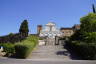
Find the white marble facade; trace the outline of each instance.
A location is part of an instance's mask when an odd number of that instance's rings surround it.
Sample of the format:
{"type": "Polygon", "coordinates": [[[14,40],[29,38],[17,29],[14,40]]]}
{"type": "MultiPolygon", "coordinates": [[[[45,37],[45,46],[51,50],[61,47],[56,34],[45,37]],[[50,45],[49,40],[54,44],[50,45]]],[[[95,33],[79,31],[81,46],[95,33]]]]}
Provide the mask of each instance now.
{"type": "Polygon", "coordinates": [[[56,24],[52,22],[49,22],[49,23],[45,25],[41,31],[39,36],[42,37],[56,38],[54,37],[56,36],[61,36],[62,34],[58,28],[57,30],[56,24]]]}

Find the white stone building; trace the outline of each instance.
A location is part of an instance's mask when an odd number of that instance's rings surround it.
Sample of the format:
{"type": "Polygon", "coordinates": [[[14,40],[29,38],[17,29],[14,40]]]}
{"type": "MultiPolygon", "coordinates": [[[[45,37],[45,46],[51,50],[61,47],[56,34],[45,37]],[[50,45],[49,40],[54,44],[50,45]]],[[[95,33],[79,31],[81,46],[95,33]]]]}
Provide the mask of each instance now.
{"type": "Polygon", "coordinates": [[[55,23],[51,22],[50,22],[44,26],[40,32],[39,36],[42,37],[56,38],[54,37],[56,36],[61,36],[62,34],[58,28],[57,28],[55,23]]]}

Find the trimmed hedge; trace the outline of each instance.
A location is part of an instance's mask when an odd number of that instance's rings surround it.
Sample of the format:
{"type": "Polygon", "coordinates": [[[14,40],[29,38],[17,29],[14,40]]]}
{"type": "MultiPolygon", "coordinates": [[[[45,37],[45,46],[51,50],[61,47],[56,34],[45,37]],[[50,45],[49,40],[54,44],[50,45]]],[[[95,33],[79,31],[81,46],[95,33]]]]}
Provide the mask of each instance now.
{"type": "Polygon", "coordinates": [[[38,37],[34,36],[29,36],[27,39],[21,42],[16,44],[15,46],[16,56],[18,58],[27,58],[32,51],[33,49],[36,45],[38,41],[38,37]]]}
{"type": "Polygon", "coordinates": [[[23,45],[19,45],[19,44],[15,46],[16,53],[16,57],[19,58],[26,58],[29,54],[31,51],[31,50],[30,46],[23,45]]]}
{"type": "Polygon", "coordinates": [[[3,46],[4,48],[4,52],[6,52],[6,56],[14,56],[15,53],[16,58],[26,58],[28,55],[29,57],[29,55],[32,51],[33,49],[36,45],[38,41],[38,37],[36,36],[30,36],[28,37],[24,40],[20,42],[14,44],[10,43],[0,43],[0,46],[3,46]]]}
{"type": "Polygon", "coordinates": [[[81,57],[83,58],[81,59],[90,60],[96,60],[96,44],[92,43],[91,44],[87,44],[83,42],[81,42],[75,41],[77,42],[72,42],[67,44],[70,46],[70,50],[71,49],[81,57]]]}
{"type": "Polygon", "coordinates": [[[10,43],[8,42],[12,43],[16,43],[21,41],[25,39],[26,39],[26,37],[22,37],[21,34],[17,33],[15,34],[11,34],[3,36],[0,36],[0,43],[10,43]]]}
{"type": "Polygon", "coordinates": [[[0,43],[0,47],[3,46],[4,50],[5,53],[6,51],[6,56],[10,56],[14,54],[15,52],[14,44],[10,43],[0,43]]]}

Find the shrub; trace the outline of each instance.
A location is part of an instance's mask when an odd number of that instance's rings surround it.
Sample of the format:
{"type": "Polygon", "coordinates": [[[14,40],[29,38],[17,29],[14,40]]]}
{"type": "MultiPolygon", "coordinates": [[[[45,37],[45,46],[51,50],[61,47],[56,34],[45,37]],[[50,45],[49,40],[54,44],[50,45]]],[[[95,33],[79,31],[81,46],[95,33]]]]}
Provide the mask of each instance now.
{"type": "Polygon", "coordinates": [[[25,39],[26,39],[26,37],[22,37],[19,33],[14,34],[10,33],[9,35],[4,36],[0,36],[0,43],[10,43],[8,42],[12,43],[16,43],[21,41],[25,39]]]}
{"type": "Polygon", "coordinates": [[[91,44],[87,44],[83,42],[79,42],[78,41],[70,43],[71,48],[70,46],[70,48],[81,57],[84,59],[89,60],[94,60],[92,59],[96,60],[96,44],[92,43],[91,44]]]}
{"type": "Polygon", "coordinates": [[[91,45],[85,44],[80,44],[78,47],[77,51],[79,52],[77,53],[83,57],[83,59],[90,59],[88,60],[96,59],[96,45],[89,44],[91,45]]]}
{"type": "Polygon", "coordinates": [[[96,59],[96,14],[94,13],[89,13],[88,15],[81,18],[80,21],[81,22],[80,26],[80,30],[75,32],[71,37],[70,39],[71,41],[75,41],[77,42],[72,42],[68,43],[70,42],[66,43],[70,46],[70,49],[74,50],[76,53],[84,59],[96,59]]]}
{"type": "Polygon", "coordinates": [[[27,45],[22,45],[24,44],[21,45],[19,44],[15,46],[16,54],[17,57],[20,58],[26,58],[29,54],[31,52],[31,48],[32,49],[34,48],[27,45]]]}
{"type": "Polygon", "coordinates": [[[34,36],[29,36],[27,39],[19,43],[18,43],[15,45],[16,55],[17,58],[25,58],[31,53],[33,49],[36,45],[38,41],[38,38],[34,36]]]}
{"type": "Polygon", "coordinates": [[[3,46],[4,48],[4,52],[6,52],[6,56],[10,56],[14,54],[15,52],[14,44],[8,43],[1,43],[0,46],[3,46]]]}

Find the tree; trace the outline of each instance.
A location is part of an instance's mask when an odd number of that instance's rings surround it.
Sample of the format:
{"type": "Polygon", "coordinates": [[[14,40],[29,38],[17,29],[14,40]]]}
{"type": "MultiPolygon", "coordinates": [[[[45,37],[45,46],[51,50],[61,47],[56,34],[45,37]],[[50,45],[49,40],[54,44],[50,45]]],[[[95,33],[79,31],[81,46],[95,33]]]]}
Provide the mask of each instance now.
{"type": "Polygon", "coordinates": [[[81,22],[80,26],[80,30],[76,31],[71,37],[71,40],[76,40],[83,41],[91,43],[91,42],[95,42],[96,40],[96,14],[94,13],[89,13],[88,15],[81,18],[80,21],[81,22]]]}
{"type": "Polygon", "coordinates": [[[19,31],[19,32],[23,37],[27,37],[28,35],[29,29],[28,28],[28,24],[27,20],[24,20],[21,24],[19,31]]]}
{"type": "Polygon", "coordinates": [[[81,24],[80,27],[80,31],[85,32],[96,32],[96,14],[94,13],[90,13],[86,16],[81,18],[80,20],[81,24]]]}
{"type": "MultiPolygon", "coordinates": [[[[90,13],[86,16],[81,18],[80,21],[81,23],[80,28],[80,32],[82,35],[82,40],[88,43],[88,42],[91,43],[96,41],[96,14],[94,13],[90,13]]],[[[79,36],[80,36],[80,35],[79,34],[79,36]]]]}
{"type": "Polygon", "coordinates": [[[91,32],[83,34],[86,36],[84,39],[85,42],[90,43],[96,43],[96,32],[91,32]]]}
{"type": "Polygon", "coordinates": [[[70,40],[74,41],[75,40],[81,40],[82,38],[82,32],[81,34],[80,30],[76,30],[74,34],[70,37],[70,40]]]}
{"type": "Polygon", "coordinates": [[[92,4],[93,13],[96,13],[95,6],[96,5],[92,4]]]}

